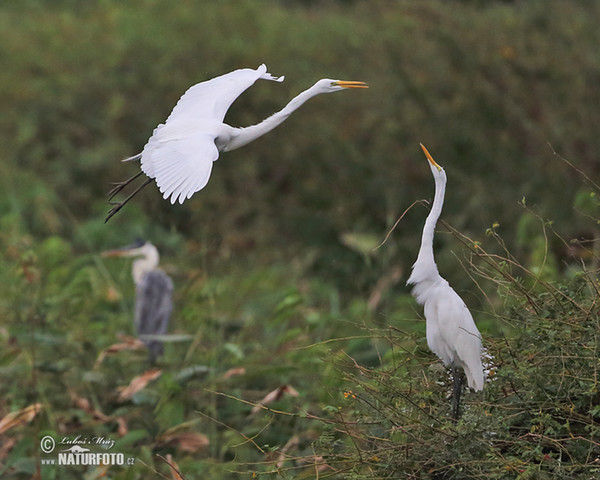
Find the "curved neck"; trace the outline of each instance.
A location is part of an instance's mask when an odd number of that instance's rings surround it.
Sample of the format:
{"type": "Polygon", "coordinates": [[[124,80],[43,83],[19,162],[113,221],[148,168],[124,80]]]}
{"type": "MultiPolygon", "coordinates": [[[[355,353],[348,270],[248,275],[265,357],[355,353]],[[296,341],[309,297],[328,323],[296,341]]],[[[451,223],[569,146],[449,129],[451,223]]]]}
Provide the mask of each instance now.
{"type": "Polygon", "coordinates": [[[433,240],[435,228],[442,211],[445,192],[446,182],[443,177],[435,177],[435,194],[431,210],[427,218],[423,229],[421,245],[418,256],[417,261],[418,262],[427,260],[428,261],[435,264],[433,253],[433,240]]]}
{"type": "Polygon", "coordinates": [[[235,133],[227,145],[221,151],[230,151],[241,147],[264,135],[278,126],[282,123],[296,110],[311,98],[323,92],[318,90],[314,84],[313,86],[297,95],[281,110],[275,113],[256,125],[235,129],[235,133]]]}
{"type": "Polygon", "coordinates": [[[144,250],[144,255],[140,258],[135,259],[132,264],[132,274],[134,282],[137,286],[139,284],[145,274],[156,269],[159,263],[159,256],[158,251],[154,248],[148,248],[144,250]]]}

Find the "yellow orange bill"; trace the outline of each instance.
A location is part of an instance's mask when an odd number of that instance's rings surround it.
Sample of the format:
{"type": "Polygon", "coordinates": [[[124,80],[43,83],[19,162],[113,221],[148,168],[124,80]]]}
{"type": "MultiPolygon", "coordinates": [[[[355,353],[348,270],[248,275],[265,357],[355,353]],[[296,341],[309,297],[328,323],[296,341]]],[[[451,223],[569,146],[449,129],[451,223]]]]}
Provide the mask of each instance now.
{"type": "Polygon", "coordinates": [[[342,80],[335,82],[336,85],[343,88],[369,88],[367,84],[363,82],[357,81],[340,81],[342,80]]]}
{"type": "Polygon", "coordinates": [[[429,162],[438,169],[438,171],[442,169],[442,167],[436,163],[426,148],[423,144],[420,144],[420,145],[426,156],[429,162]]]}

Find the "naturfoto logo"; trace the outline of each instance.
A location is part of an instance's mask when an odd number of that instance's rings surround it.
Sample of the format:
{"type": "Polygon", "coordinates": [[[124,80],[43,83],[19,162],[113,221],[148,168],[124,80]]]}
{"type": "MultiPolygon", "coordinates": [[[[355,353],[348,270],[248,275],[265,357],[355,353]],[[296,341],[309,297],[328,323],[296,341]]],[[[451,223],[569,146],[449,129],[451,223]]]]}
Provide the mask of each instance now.
{"type": "Polygon", "coordinates": [[[42,459],[42,465],[84,465],[88,466],[107,465],[133,465],[135,461],[134,457],[126,457],[123,453],[115,452],[108,452],[115,444],[115,440],[102,436],[98,436],[88,437],[80,435],[73,437],[63,436],[58,438],[58,442],[53,435],[45,435],[40,442],[40,448],[44,454],[51,454],[56,451],[57,455],[55,458],[48,458],[42,459]],[[91,450],[94,447],[103,449],[99,452],[95,452],[91,450]],[[61,450],[60,446],[67,447],[61,450]]]}

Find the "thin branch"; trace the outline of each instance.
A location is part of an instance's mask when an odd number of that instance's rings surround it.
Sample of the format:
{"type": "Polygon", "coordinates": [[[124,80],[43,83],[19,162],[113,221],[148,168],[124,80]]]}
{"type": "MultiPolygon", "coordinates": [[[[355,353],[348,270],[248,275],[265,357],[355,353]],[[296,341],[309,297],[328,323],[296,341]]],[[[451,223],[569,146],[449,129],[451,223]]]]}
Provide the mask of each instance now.
{"type": "Polygon", "coordinates": [[[563,155],[558,154],[550,142],[547,143],[551,149],[554,156],[556,156],[568,165],[579,174],[584,178],[584,180],[594,187],[596,190],[600,190],[600,186],[593,181],[587,174],[577,167],[571,162],[562,156],[563,155]]]}
{"type": "Polygon", "coordinates": [[[373,252],[381,247],[385,244],[392,233],[403,218],[415,205],[419,203],[423,205],[430,203],[426,200],[416,200],[406,209],[396,221],[395,223],[386,235],[383,241],[377,246],[372,249],[373,252]]]}

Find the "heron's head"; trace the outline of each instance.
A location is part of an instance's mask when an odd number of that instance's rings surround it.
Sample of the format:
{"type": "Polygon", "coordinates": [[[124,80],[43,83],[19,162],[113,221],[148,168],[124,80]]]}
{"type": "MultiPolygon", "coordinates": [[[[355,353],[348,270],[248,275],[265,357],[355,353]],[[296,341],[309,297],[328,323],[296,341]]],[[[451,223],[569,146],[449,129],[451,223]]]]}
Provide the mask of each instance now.
{"type": "Polygon", "coordinates": [[[433,175],[435,179],[440,178],[446,179],[446,174],[444,170],[432,157],[424,145],[420,144],[422,149],[424,152],[428,161],[433,175]]]}
{"type": "Polygon", "coordinates": [[[349,81],[329,79],[321,79],[313,86],[321,93],[329,93],[338,91],[346,89],[365,88],[369,88],[367,84],[363,82],[357,81],[349,81]]]}

